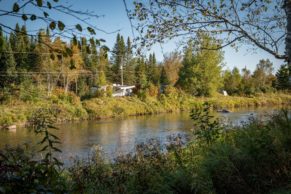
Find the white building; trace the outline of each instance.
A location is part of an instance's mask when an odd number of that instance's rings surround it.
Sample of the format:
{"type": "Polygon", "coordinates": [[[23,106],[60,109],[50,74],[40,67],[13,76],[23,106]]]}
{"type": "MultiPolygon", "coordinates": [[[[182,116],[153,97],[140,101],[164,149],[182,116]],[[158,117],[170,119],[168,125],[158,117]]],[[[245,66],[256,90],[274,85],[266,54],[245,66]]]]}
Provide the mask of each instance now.
{"type": "Polygon", "coordinates": [[[135,86],[129,86],[125,85],[113,84],[113,92],[112,96],[114,97],[118,97],[129,96],[132,94],[133,90],[134,87],[135,89],[135,86]]]}

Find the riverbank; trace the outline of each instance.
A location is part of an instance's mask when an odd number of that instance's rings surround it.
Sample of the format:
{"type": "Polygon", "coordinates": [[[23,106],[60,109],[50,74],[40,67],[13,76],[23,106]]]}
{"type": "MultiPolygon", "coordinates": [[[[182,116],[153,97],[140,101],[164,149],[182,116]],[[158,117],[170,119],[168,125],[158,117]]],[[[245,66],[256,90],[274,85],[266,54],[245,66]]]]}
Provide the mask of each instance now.
{"type": "Polygon", "coordinates": [[[196,108],[201,107],[204,102],[208,102],[213,104],[214,108],[219,109],[226,108],[232,110],[238,108],[258,107],[269,106],[291,105],[291,94],[269,94],[259,95],[252,97],[220,96],[209,98],[198,98],[186,96],[184,95],[172,97],[173,96],[164,96],[161,98],[146,98],[145,100],[141,100],[135,97],[129,97],[116,99],[114,98],[96,98],[84,101],[83,106],[88,114],[89,118],[94,119],[99,119],[113,117],[122,117],[136,115],[152,114],[172,112],[183,111],[189,110],[196,107],[196,108]]]}
{"type": "Polygon", "coordinates": [[[80,120],[93,119],[116,118],[141,115],[152,114],[186,111],[196,107],[197,108],[201,107],[204,102],[208,102],[213,104],[214,108],[219,109],[226,108],[232,110],[238,108],[273,106],[287,106],[291,105],[291,94],[278,93],[262,94],[251,97],[225,96],[219,96],[208,98],[197,98],[185,94],[167,95],[161,95],[158,97],[147,97],[142,99],[137,97],[133,97],[111,98],[107,97],[97,98],[92,98],[87,100],[81,101],[78,97],[71,93],[67,94],[69,95],[55,94],[48,98],[35,100],[36,101],[26,101],[26,102],[17,100],[4,104],[0,105],[0,126],[6,126],[14,124],[20,125],[25,124],[33,111],[39,108],[44,108],[53,106],[59,109],[58,122],[75,121],[80,120]]]}

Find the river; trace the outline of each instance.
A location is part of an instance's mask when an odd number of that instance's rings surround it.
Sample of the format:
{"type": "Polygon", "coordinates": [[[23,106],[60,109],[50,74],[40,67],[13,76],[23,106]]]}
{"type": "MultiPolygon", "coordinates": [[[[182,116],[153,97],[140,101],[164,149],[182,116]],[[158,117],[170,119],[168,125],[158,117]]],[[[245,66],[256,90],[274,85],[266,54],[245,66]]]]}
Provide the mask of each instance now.
{"type": "MultiPolygon", "coordinates": [[[[67,123],[59,125],[58,124],[59,130],[54,133],[60,138],[62,143],[59,148],[62,150],[61,159],[67,163],[71,161],[76,157],[81,158],[87,158],[92,149],[96,145],[100,145],[103,149],[105,156],[111,158],[119,153],[127,153],[133,150],[135,144],[143,142],[151,138],[156,138],[165,143],[167,136],[180,133],[184,134],[189,133],[193,125],[188,113],[152,115],[134,117],[130,117],[123,119],[110,119],[94,121],[85,121],[74,123],[67,123]]],[[[6,145],[13,146],[26,144],[29,145],[34,145],[40,140],[33,133],[24,128],[19,128],[15,131],[0,131],[0,148],[2,148],[6,145]]],[[[274,111],[274,109],[268,108],[262,108],[258,109],[250,109],[238,110],[227,114],[219,113],[219,116],[230,122],[234,125],[238,125],[242,122],[246,122],[250,116],[261,117],[274,111]]]]}

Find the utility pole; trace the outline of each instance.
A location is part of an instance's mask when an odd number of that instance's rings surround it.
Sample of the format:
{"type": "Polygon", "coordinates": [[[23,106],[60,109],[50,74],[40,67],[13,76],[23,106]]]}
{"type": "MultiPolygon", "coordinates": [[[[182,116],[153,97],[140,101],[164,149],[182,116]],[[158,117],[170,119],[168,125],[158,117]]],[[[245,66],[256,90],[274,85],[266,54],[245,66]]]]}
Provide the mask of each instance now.
{"type": "Polygon", "coordinates": [[[123,58],[122,56],[121,61],[120,67],[121,73],[121,85],[123,85],[123,58]]]}

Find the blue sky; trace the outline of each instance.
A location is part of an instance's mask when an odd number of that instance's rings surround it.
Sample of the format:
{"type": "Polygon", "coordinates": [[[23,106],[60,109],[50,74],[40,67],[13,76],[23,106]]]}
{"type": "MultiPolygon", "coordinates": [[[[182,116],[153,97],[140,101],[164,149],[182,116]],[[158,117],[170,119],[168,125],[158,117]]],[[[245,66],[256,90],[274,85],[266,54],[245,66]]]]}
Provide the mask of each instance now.
{"type": "MultiPolygon", "coordinates": [[[[108,32],[116,31],[120,29],[120,33],[125,37],[129,36],[132,37],[131,27],[128,19],[126,13],[122,0],[71,0],[69,1],[59,0],[65,3],[73,5],[73,9],[84,10],[89,10],[94,12],[99,15],[103,15],[105,16],[98,19],[90,20],[91,23],[108,32]]],[[[235,66],[241,69],[246,66],[249,69],[253,71],[255,69],[256,65],[260,59],[269,59],[273,62],[275,71],[284,63],[284,61],[275,59],[274,57],[264,51],[258,49],[254,51],[249,51],[250,46],[241,46],[237,52],[233,49],[229,47],[224,49],[224,58],[225,68],[231,69],[235,66]]],[[[156,54],[158,61],[163,61],[163,54],[168,53],[177,49],[177,42],[172,41],[162,46],[162,50],[160,45],[155,45],[152,49],[156,54]]],[[[111,34],[107,34],[102,32],[97,32],[97,37],[105,39],[108,47],[111,48],[113,47],[116,37],[116,33],[111,34]]],[[[12,18],[5,18],[1,17],[0,20],[2,22],[7,23],[11,26],[14,27],[16,21],[12,18]]],[[[69,17],[59,16],[68,24],[74,25],[76,21],[69,17]]],[[[36,29],[40,27],[40,24],[33,23],[31,22],[27,22],[28,29],[36,29]]],[[[0,4],[2,6],[8,7],[12,7],[10,0],[3,0],[0,4]]],[[[129,7],[131,1],[127,1],[129,7]]],[[[23,23],[21,20],[19,23],[23,23]]]]}

